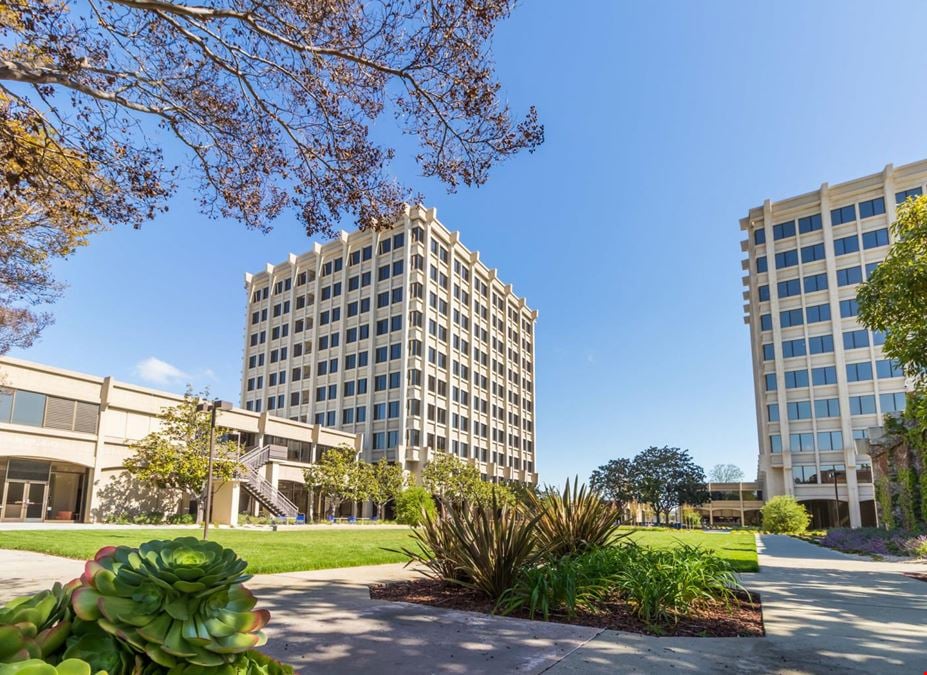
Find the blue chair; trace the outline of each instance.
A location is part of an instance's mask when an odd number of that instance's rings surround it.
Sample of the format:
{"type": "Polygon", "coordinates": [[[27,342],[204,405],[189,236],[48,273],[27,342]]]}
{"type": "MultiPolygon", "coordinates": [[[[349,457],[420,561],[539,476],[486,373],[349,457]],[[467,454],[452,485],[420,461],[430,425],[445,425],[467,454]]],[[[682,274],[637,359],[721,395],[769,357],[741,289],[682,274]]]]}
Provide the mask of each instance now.
{"type": "Polygon", "coordinates": [[[355,524],[357,521],[356,517],[353,515],[348,518],[348,523],[353,524],[355,524]]]}
{"type": "Polygon", "coordinates": [[[304,514],[297,514],[295,521],[296,525],[302,525],[306,524],[306,515],[304,514]]]}

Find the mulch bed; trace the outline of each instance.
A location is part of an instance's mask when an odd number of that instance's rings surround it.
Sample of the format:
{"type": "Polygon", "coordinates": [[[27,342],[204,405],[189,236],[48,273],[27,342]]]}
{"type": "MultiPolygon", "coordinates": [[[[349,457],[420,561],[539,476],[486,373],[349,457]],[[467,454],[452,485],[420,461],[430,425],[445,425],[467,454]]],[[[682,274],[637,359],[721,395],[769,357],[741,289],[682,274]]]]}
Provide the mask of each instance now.
{"type": "Polygon", "coordinates": [[[927,573],[913,572],[904,572],[903,575],[922,581],[927,582],[927,573]]]}
{"type": "MultiPolygon", "coordinates": [[[[618,597],[604,604],[595,612],[579,612],[573,617],[551,614],[550,621],[554,622],[662,636],[709,637],[761,637],[765,635],[759,594],[739,593],[736,603],[729,607],[720,604],[693,609],[688,616],[679,618],[679,622],[656,628],[650,627],[633,615],[629,605],[618,597]]],[[[439,580],[419,579],[370,586],[370,596],[374,599],[415,603],[449,609],[491,613],[494,606],[481,593],[439,580]]],[[[514,613],[509,616],[528,619],[528,611],[514,613]]],[[[539,614],[534,619],[543,620],[539,614]]]]}

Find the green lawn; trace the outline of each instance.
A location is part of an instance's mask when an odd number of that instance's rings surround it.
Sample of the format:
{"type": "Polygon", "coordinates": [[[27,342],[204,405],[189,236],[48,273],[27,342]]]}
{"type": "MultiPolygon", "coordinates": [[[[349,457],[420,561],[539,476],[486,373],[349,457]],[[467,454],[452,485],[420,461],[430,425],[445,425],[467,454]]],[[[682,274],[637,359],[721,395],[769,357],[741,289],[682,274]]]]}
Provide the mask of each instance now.
{"type": "Polygon", "coordinates": [[[728,532],[693,530],[679,530],[656,528],[643,528],[631,530],[631,539],[642,545],[654,548],[667,548],[682,542],[714,550],[733,565],[738,572],[758,572],[758,563],[754,531],[732,531],[728,532]]]}
{"type": "MultiPolygon", "coordinates": [[[[210,539],[232,548],[249,563],[248,572],[253,573],[271,573],[389,563],[405,561],[404,556],[383,550],[411,544],[408,530],[396,528],[370,529],[313,529],[271,532],[259,530],[211,530],[210,539]]],[[[102,546],[123,544],[135,546],[147,540],[200,535],[199,529],[132,529],[96,530],[0,531],[0,548],[27,550],[78,559],[90,559],[102,546]]],[[[758,570],[754,534],[746,531],[724,533],[646,528],[632,531],[631,538],[642,545],[661,548],[673,546],[680,541],[713,549],[732,563],[738,571],[749,572],[758,570]]]]}
{"type": "MultiPolygon", "coordinates": [[[[210,530],[210,539],[233,549],[249,563],[247,571],[254,574],[320,569],[400,562],[405,560],[403,555],[381,550],[385,548],[398,548],[410,544],[409,530],[396,528],[350,530],[340,529],[316,529],[297,531],[223,530],[210,530]]],[[[115,530],[98,530],[0,531],[0,548],[26,550],[79,559],[90,559],[103,545],[137,545],[148,540],[201,535],[200,529],[119,529],[115,530]]]]}

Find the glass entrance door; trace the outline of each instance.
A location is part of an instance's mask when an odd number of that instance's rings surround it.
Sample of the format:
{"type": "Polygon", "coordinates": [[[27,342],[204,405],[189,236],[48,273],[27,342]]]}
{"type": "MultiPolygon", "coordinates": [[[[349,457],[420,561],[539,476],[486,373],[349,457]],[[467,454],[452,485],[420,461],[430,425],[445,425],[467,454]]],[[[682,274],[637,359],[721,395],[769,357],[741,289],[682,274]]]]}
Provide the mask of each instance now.
{"type": "Polygon", "coordinates": [[[2,521],[40,521],[44,520],[47,492],[47,483],[12,480],[7,480],[2,505],[2,521]]]}

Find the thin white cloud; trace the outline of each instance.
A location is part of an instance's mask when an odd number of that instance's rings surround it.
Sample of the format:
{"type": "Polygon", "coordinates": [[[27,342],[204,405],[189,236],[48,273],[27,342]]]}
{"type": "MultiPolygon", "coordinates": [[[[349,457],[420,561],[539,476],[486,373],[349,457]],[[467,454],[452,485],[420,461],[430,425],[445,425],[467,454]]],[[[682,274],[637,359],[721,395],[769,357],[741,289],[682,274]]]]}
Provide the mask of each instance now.
{"type": "Polygon", "coordinates": [[[153,356],[150,356],[137,363],[134,371],[137,376],[147,382],[163,386],[178,383],[182,383],[190,379],[190,375],[173,365],[153,356]]]}

